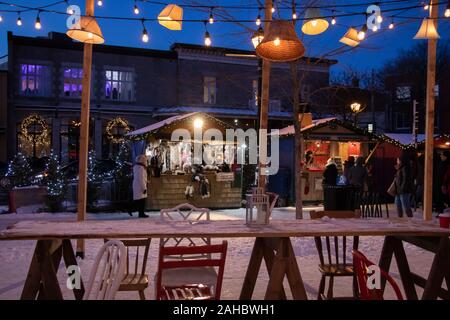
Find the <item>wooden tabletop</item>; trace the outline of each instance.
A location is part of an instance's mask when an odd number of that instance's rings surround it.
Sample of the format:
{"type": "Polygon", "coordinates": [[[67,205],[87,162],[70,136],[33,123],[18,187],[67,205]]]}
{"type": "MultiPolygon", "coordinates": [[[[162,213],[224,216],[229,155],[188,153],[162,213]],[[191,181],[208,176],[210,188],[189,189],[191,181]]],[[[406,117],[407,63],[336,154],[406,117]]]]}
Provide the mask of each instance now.
{"type": "Polygon", "coordinates": [[[157,238],[162,237],[205,237],[228,238],[251,237],[294,237],[354,235],[367,236],[403,235],[414,236],[450,236],[450,230],[439,227],[437,220],[426,222],[421,220],[405,218],[375,219],[333,219],[325,218],[317,220],[271,220],[270,224],[265,226],[251,227],[247,226],[244,220],[226,220],[204,221],[193,224],[183,221],[165,221],[157,219],[144,219],[71,222],[39,221],[21,221],[0,232],[0,240],[62,239],[128,238],[145,237],[157,238]]]}

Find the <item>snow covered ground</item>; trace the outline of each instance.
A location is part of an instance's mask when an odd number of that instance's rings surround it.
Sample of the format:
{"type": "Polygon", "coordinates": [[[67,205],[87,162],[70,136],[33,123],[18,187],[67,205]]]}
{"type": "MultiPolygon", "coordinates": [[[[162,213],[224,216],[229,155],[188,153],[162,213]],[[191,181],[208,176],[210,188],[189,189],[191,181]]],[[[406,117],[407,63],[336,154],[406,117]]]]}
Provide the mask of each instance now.
{"type": "MultiPolygon", "coordinates": [[[[0,241],[0,299],[19,299],[23,287],[34,248],[34,241],[0,241]]],[[[228,251],[222,293],[222,299],[234,299],[238,298],[252,249],[254,239],[246,238],[229,239],[228,251]]],[[[294,238],[292,241],[302,277],[310,299],[316,299],[320,276],[318,269],[318,256],[313,238],[294,238]]],[[[42,213],[38,214],[6,214],[0,215],[0,230],[18,221],[26,219],[39,220],[71,220],[75,218],[74,213],[61,213],[55,214],[42,213]]],[[[411,269],[415,272],[425,277],[428,275],[432,260],[432,254],[412,246],[405,245],[406,250],[411,269]]],[[[383,242],[383,237],[360,237],[360,250],[368,256],[372,261],[377,262],[380,254],[383,242]]],[[[86,258],[79,261],[83,279],[87,279],[95,256],[103,241],[99,240],[86,240],[86,258]]],[[[211,219],[245,219],[245,209],[236,209],[234,210],[216,210],[211,213],[211,219]]],[[[152,240],[147,269],[151,281],[156,273],[159,240],[152,240]]],[[[263,299],[268,278],[264,265],[262,266],[254,294],[254,299],[263,299]]],[[[351,296],[351,279],[335,279],[335,296],[351,296]]],[[[88,214],[88,219],[96,220],[101,219],[138,219],[129,217],[127,213],[100,213],[96,214],[88,214]]],[[[273,214],[273,219],[295,219],[295,208],[276,208],[273,214]]],[[[73,299],[72,292],[65,287],[66,279],[65,269],[62,263],[58,274],[64,297],[68,299],[73,299]]],[[[117,299],[139,299],[137,292],[118,292],[117,299]]],[[[394,258],[391,273],[400,284],[399,277],[394,258]]],[[[153,280],[146,292],[147,299],[153,298],[153,280]]],[[[313,210],[321,210],[321,207],[306,207],[305,212],[305,218],[309,218],[308,211],[313,210]]],[[[393,295],[391,290],[387,290],[386,297],[391,299],[393,295]]],[[[158,216],[158,212],[149,213],[152,219],[158,216]]],[[[392,207],[390,213],[395,214],[392,207]]],[[[420,211],[415,214],[420,216],[420,211]]],[[[349,242],[348,247],[352,247],[349,242]]],[[[418,293],[422,293],[419,288],[418,293]]]]}

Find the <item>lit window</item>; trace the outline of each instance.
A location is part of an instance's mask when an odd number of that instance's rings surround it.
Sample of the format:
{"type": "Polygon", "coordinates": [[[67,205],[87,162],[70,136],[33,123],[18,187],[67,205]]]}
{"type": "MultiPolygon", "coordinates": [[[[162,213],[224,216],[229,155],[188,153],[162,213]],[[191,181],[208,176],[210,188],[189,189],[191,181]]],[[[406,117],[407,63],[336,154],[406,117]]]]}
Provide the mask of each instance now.
{"type": "Polygon", "coordinates": [[[133,85],[134,87],[133,78],[133,72],[122,71],[114,70],[106,70],[105,75],[106,78],[105,83],[105,99],[121,101],[132,101],[134,98],[133,85]]]}
{"type": "Polygon", "coordinates": [[[41,65],[29,64],[21,64],[20,87],[20,94],[28,96],[44,96],[49,95],[50,80],[49,77],[49,67],[41,65]]]}
{"type": "Polygon", "coordinates": [[[82,69],[80,68],[75,68],[66,67],[64,70],[63,76],[64,76],[63,82],[64,90],[64,96],[67,97],[81,97],[82,91],[82,69]]]}
{"type": "Polygon", "coordinates": [[[411,87],[407,86],[400,86],[396,88],[396,98],[399,100],[409,100],[411,97],[411,87]]]}
{"type": "Polygon", "coordinates": [[[204,93],[203,102],[209,104],[215,104],[216,102],[216,90],[217,92],[216,85],[216,78],[212,77],[204,77],[204,93]]]}

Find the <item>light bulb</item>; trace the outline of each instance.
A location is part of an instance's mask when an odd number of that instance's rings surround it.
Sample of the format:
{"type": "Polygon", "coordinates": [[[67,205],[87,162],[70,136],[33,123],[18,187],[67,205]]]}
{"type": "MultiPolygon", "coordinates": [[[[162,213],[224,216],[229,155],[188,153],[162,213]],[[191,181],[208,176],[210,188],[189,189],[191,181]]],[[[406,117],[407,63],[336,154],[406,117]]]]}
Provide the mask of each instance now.
{"type": "Polygon", "coordinates": [[[450,7],[448,7],[445,11],[444,16],[445,14],[445,17],[449,18],[450,16],[450,7]]]}
{"type": "Polygon", "coordinates": [[[102,0],[98,0],[97,3],[98,6],[103,6],[103,1],[102,0]]]}
{"type": "Polygon", "coordinates": [[[211,13],[208,21],[209,21],[210,24],[213,24],[214,23],[214,19],[212,13],[211,13]]]}
{"type": "Polygon", "coordinates": [[[40,30],[42,27],[40,20],[39,16],[38,18],[37,16],[35,23],[35,29],[36,29],[40,30]]]}
{"type": "Polygon", "coordinates": [[[207,46],[210,46],[212,42],[210,36],[208,32],[205,32],[204,44],[207,46]]]}
{"type": "Polygon", "coordinates": [[[365,37],[365,31],[363,31],[361,30],[358,34],[358,36],[357,36],[359,40],[363,40],[365,37]]]}
{"type": "Polygon", "coordinates": [[[389,29],[393,29],[394,28],[394,24],[392,21],[389,25],[389,29]]]}
{"type": "Polygon", "coordinates": [[[381,15],[378,15],[377,18],[377,20],[375,20],[379,23],[382,23],[383,19],[381,15]]]}
{"type": "Polygon", "coordinates": [[[4,21],[3,20],[2,16],[0,14],[0,22],[4,21]]]}
{"type": "Polygon", "coordinates": [[[67,12],[71,15],[75,14],[74,13],[74,10],[72,8],[68,8],[67,12]]]}
{"type": "Polygon", "coordinates": [[[257,26],[260,26],[261,24],[261,18],[259,14],[255,22],[257,26]]]}
{"type": "Polygon", "coordinates": [[[142,40],[145,44],[146,43],[149,41],[149,38],[147,30],[144,28],[142,32],[142,40]]]}
{"type": "Polygon", "coordinates": [[[88,38],[91,39],[93,38],[93,35],[90,31],[88,34],[88,38]]]}
{"type": "Polygon", "coordinates": [[[424,4],[424,10],[428,10],[429,8],[429,4],[424,4]]]}
{"type": "Polygon", "coordinates": [[[334,16],[331,21],[331,24],[334,25],[336,24],[336,19],[334,16]]]}
{"type": "Polygon", "coordinates": [[[138,15],[140,11],[139,10],[139,9],[135,3],[134,7],[133,12],[134,10],[134,14],[138,15]]]}
{"type": "Polygon", "coordinates": [[[18,26],[22,26],[22,22],[21,17],[18,17],[17,22],[16,22],[18,26]]]}
{"type": "Polygon", "coordinates": [[[375,25],[372,27],[372,31],[375,32],[379,31],[378,30],[378,26],[376,25],[375,25]]]}
{"type": "Polygon", "coordinates": [[[316,21],[318,20],[312,20],[311,24],[312,24],[313,27],[316,27],[318,22],[316,21]]]}
{"type": "Polygon", "coordinates": [[[277,46],[281,45],[280,44],[280,39],[277,37],[274,41],[274,45],[277,46]]]}
{"type": "Polygon", "coordinates": [[[275,12],[275,8],[276,7],[272,6],[271,11],[273,14],[275,12]]]}
{"type": "Polygon", "coordinates": [[[293,12],[292,17],[293,20],[296,20],[297,19],[297,15],[296,12],[293,12]]]}

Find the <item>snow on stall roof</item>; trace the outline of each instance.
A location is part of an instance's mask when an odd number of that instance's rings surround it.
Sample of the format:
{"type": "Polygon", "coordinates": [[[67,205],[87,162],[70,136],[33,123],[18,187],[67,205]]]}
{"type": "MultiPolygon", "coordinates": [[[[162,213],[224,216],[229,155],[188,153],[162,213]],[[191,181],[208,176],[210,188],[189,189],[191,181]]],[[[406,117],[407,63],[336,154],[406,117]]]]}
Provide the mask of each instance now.
{"type": "MultiPolygon", "coordinates": [[[[412,133],[384,133],[386,136],[394,140],[395,140],[404,145],[408,145],[412,143],[414,143],[414,138],[412,133]]],[[[418,134],[418,142],[421,142],[425,140],[425,134],[418,134]]]]}
{"type": "Polygon", "coordinates": [[[172,123],[189,117],[199,112],[193,112],[191,113],[173,116],[161,121],[147,126],[128,133],[127,136],[139,135],[151,132],[161,128],[168,125],[172,123]]]}
{"type": "MultiPolygon", "coordinates": [[[[173,113],[188,112],[195,112],[193,111],[200,112],[209,113],[215,115],[224,115],[247,116],[257,116],[257,111],[252,109],[236,108],[216,108],[218,107],[210,108],[199,107],[181,106],[174,107],[170,107],[160,108],[154,114],[158,116],[165,115],[173,113]]],[[[269,117],[290,117],[293,115],[289,112],[279,111],[269,111],[269,117]]]]}
{"type": "MultiPolygon", "coordinates": [[[[312,120],[312,124],[304,127],[303,126],[302,131],[310,129],[318,125],[326,123],[332,121],[336,119],[335,117],[330,117],[328,118],[324,118],[312,120]]],[[[293,135],[295,132],[295,130],[294,125],[289,125],[291,126],[288,126],[279,130],[279,136],[289,135],[293,135]]]]}

